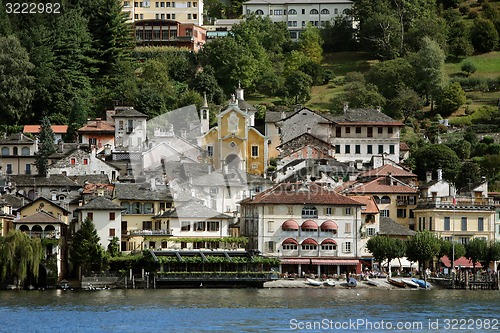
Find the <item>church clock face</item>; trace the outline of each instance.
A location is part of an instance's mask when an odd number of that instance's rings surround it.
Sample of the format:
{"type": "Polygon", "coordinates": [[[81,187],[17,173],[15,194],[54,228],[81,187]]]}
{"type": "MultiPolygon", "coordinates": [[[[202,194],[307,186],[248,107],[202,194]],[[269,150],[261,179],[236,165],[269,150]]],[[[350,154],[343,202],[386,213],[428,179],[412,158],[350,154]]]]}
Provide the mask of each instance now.
{"type": "Polygon", "coordinates": [[[236,113],[234,112],[232,112],[228,118],[228,131],[234,134],[238,132],[239,123],[239,119],[236,113]]]}

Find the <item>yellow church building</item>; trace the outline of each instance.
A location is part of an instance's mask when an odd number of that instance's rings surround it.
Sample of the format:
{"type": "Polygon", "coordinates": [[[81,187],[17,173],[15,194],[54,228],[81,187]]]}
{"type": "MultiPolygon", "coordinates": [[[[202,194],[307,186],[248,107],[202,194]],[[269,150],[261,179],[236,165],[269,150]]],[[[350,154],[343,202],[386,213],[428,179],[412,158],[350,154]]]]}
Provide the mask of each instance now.
{"type": "MultiPolygon", "coordinates": [[[[261,134],[258,130],[254,128],[254,122],[256,109],[244,100],[243,95],[243,89],[238,88],[232,97],[228,107],[217,115],[217,126],[208,129],[208,117],[201,117],[202,122],[201,127],[206,130],[200,138],[198,144],[206,153],[206,157],[207,163],[211,164],[215,169],[227,168],[232,169],[239,169],[252,174],[262,175],[266,172],[268,159],[268,149],[265,136],[261,134]]],[[[202,115],[208,111],[208,104],[205,102],[201,110],[202,115]]]]}

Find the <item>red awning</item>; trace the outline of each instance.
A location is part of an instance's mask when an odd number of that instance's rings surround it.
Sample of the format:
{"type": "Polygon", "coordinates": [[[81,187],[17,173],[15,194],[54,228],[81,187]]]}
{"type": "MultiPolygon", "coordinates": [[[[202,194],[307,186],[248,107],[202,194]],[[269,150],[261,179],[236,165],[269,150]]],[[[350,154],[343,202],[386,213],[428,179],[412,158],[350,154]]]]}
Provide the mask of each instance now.
{"type": "Polygon", "coordinates": [[[324,240],[320,243],[323,245],[324,244],[335,244],[335,245],[338,243],[334,242],[336,241],[330,238],[328,238],[324,240]]]}
{"type": "Polygon", "coordinates": [[[294,220],[286,220],[282,225],[282,230],[299,230],[299,226],[297,222],[294,220]]]}
{"type": "MultiPolygon", "coordinates": [[[[467,258],[465,257],[460,257],[454,261],[454,266],[457,267],[472,268],[473,266],[472,262],[467,258]]],[[[441,262],[447,267],[450,267],[451,261],[447,256],[444,256],[440,258],[441,262]]],[[[482,268],[482,265],[478,262],[475,267],[478,268],[482,268]]]]}
{"type": "Polygon", "coordinates": [[[297,258],[291,258],[287,259],[281,259],[280,263],[283,264],[309,264],[311,263],[311,259],[297,258]]]}
{"type": "Polygon", "coordinates": [[[327,220],[321,224],[321,229],[322,231],[331,230],[336,230],[338,229],[338,225],[333,221],[331,220],[327,220]]]}
{"type": "Polygon", "coordinates": [[[298,245],[298,243],[295,239],[291,238],[288,238],[286,239],[281,243],[285,245],[286,244],[291,244],[298,245]]]}
{"type": "Polygon", "coordinates": [[[354,266],[359,264],[359,260],[335,259],[327,260],[329,259],[313,259],[312,262],[315,265],[337,265],[354,266]]]}
{"type": "Polygon", "coordinates": [[[304,245],[318,245],[317,241],[311,238],[306,238],[308,239],[303,240],[301,244],[304,245]]]}
{"type": "Polygon", "coordinates": [[[304,230],[308,229],[313,230],[318,230],[318,226],[316,222],[312,220],[308,220],[304,222],[303,222],[301,226],[301,229],[304,230]]]}

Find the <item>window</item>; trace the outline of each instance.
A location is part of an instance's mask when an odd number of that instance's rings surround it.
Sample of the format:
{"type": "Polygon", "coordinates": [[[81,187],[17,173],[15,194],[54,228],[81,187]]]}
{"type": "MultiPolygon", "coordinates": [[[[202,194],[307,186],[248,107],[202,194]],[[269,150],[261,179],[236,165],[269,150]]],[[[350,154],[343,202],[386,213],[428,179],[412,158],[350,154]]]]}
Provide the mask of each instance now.
{"type": "Polygon", "coordinates": [[[188,8],[191,7],[191,2],[187,2],[187,6],[188,8]]]}
{"type": "Polygon", "coordinates": [[[176,3],[174,2],[172,2],[172,7],[175,8],[176,7],[176,3]]]}
{"type": "Polygon", "coordinates": [[[275,252],[275,247],[276,243],[273,241],[270,241],[266,242],[266,248],[267,252],[275,252]]]}
{"type": "Polygon", "coordinates": [[[350,145],[345,145],[345,153],[348,154],[350,153],[350,145]]]}
{"type": "Polygon", "coordinates": [[[367,130],[367,137],[373,137],[373,129],[372,127],[368,127],[367,130]]]}
{"type": "Polygon", "coordinates": [[[317,218],[318,216],[318,212],[316,208],[317,207],[307,206],[302,209],[302,217],[305,218],[317,218]]]}
{"type": "Polygon", "coordinates": [[[344,242],[343,245],[343,252],[346,253],[351,253],[352,251],[352,249],[351,242],[344,242]]]}
{"type": "Polygon", "coordinates": [[[393,133],[393,127],[388,127],[388,133],[391,134],[393,133]]]}
{"type": "Polygon", "coordinates": [[[305,13],[305,9],[302,9],[301,12],[304,16],[305,13]]]}
{"type": "Polygon", "coordinates": [[[87,212],[87,219],[92,220],[93,220],[93,212],[87,212]]]}
{"type": "Polygon", "coordinates": [[[143,221],[142,224],[143,230],[152,230],[152,221],[143,221]]]}
{"type": "Polygon", "coordinates": [[[378,145],[378,154],[382,154],[384,153],[384,149],[383,145],[378,145]]]}
{"type": "Polygon", "coordinates": [[[332,215],[333,211],[333,208],[332,207],[328,207],[326,208],[325,209],[325,215],[332,215]]]}
{"type": "Polygon", "coordinates": [[[461,231],[467,231],[467,217],[462,217],[461,220],[461,231]]]}
{"type": "Polygon", "coordinates": [[[160,2],[160,7],[163,8],[165,7],[165,2],[160,2]]]}
{"type": "Polygon", "coordinates": [[[268,205],[268,213],[271,215],[275,214],[274,213],[274,206],[270,205],[269,207],[268,205]]]}
{"type": "Polygon", "coordinates": [[[384,204],[390,204],[391,202],[391,200],[389,196],[384,196],[381,198],[381,202],[379,203],[384,204]]]}
{"type": "Polygon", "coordinates": [[[292,39],[296,39],[297,37],[297,32],[291,31],[290,34],[290,38],[292,39]]]}
{"type": "Polygon", "coordinates": [[[317,250],[317,245],[311,244],[305,244],[301,245],[302,250],[317,250]]]}
{"type": "Polygon", "coordinates": [[[395,146],[393,145],[389,145],[389,153],[391,154],[395,154],[395,146]]]}
{"type": "Polygon", "coordinates": [[[187,19],[192,19],[192,16],[189,12],[187,15],[187,19]]]}
{"type": "Polygon", "coordinates": [[[88,165],[89,160],[86,158],[84,158],[83,161],[83,165],[88,165]]]}
{"type": "Polygon", "coordinates": [[[400,218],[406,218],[407,211],[405,210],[407,209],[397,209],[397,217],[400,218]]]}
{"type": "Polygon", "coordinates": [[[429,230],[433,230],[432,219],[432,217],[429,217],[429,230]]]}
{"type": "Polygon", "coordinates": [[[134,2],[134,6],[137,7],[139,6],[139,3],[138,2],[134,2]]]}
{"type": "Polygon", "coordinates": [[[351,128],[350,127],[346,127],[345,129],[345,133],[348,134],[350,134],[351,128]]]}
{"type": "Polygon", "coordinates": [[[24,156],[29,156],[30,154],[30,149],[27,147],[23,147],[21,151],[21,155],[24,156]]]}
{"type": "Polygon", "coordinates": [[[352,226],[350,222],[346,222],[345,225],[345,233],[351,233],[352,231],[352,226]]]}
{"type": "Polygon", "coordinates": [[[289,15],[297,15],[297,11],[294,9],[290,9],[288,12],[289,15]]]}
{"type": "Polygon", "coordinates": [[[197,2],[193,2],[193,7],[197,7],[197,2]]]}
{"type": "MultiPolygon", "coordinates": [[[[177,31],[173,30],[171,32],[171,37],[175,37],[176,36],[176,32],[177,31]]],[[[171,17],[174,21],[176,18],[176,14],[172,14],[171,17]]]]}
{"type": "Polygon", "coordinates": [[[290,244],[283,244],[282,246],[283,250],[297,250],[297,244],[293,244],[289,243],[290,244]]]}
{"type": "Polygon", "coordinates": [[[310,10],[310,15],[317,15],[319,13],[317,9],[314,9],[310,10]]]}
{"type": "Polygon", "coordinates": [[[252,145],[251,150],[251,156],[254,157],[258,157],[259,155],[259,147],[255,145],[252,145]]]}
{"type": "Polygon", "coordinates": [[[139,15],[138,14],[134,14],[134,18],[137,19],[139,19],[139,15]]]}
{"type": "Polygon", "coordinates": [[[157,20],[160,19],[160,14],[156,14],[155,17],[157,20]]]}
{"type": "Polygon", "coordinates": [[[342,128],[341,127],[337,127],[336,130],[336,137],[342,137],[341,132],[342,128]]]}
{"type": "Polygon", "coordinates": [[[383,127],[378,127],[378,134],[383,134],[383,127]]]}
{"type": "Polygon", "coordinates": [[[359,154],[361,153],[361,149],[360,145],[355,145],[355,154],[359,154]]]}
{"type": "Polygon", "coordinates": [[[374,198],[375,203],[380,204],[381,202],[379,197],[377,196],[373,196],[373,200],[374,198]]]}
{"type": "Polygon", "coordinates": [[[350,207],[349,208],[345,208],[345,215],[351,215],[352,213],[352,211],[350,207]]]}
{"type": "Polygon", "coordinates": [[[383,217],[390,217],[390,215],[389,210],[381,210],[380,212],[380,216],[383,217]]]}
{"type": "Polygon", "coordinates": [[[338,145],[335,145],[335,152],[340,154],[341,152],[341,150],[340,145],[336,144],[338,145]]]}
{"type": "Polygon", "coordinates": [[[109,236],[111,237],[115,237],[115,228],[110,228],[109,231],[109,236]]]}
{"type": "Polygon", "coordinates": [[[337,15],[338,13],[338,8],[335,8],[334,10],[334,14],[337,15]]]}
{"type": "Polygon", "coordinates": [[[329,10],[327,9],[322,9],[321,12],[321,14],[325,14],[326,15],[330,14],[329,10]]]}
{"type": "Polygon", "coordinates": [[[213,157],[214,155],[214,147],[210,145],[208,146],[207,147],[207,154],[209,157],[213,157]]]}
{"type": "Polygon", "coordinates": [[[255,14],[258,15],[264,15],[264,12],[262,10],[258,9],[259,10],[256,10],[255,14]]]}
{"type": "Polygon", "coordinates": [[[466,246],[469,241],[470,237],[459,237],[459,241],[462,245],[466,246]]]}
{"type": "Polygon", "coordinates": [[[288,206],[288,215],[293,215],[294,211],[293,213],[293,206],[288,206]]]}
{"type": "MultiPolygon", "coordinates": [[[[193,14],[193,19],[197,19],[197,14],[193,14]]],[[[195,38],[196,36],[196,30],[195,32],[195,38]]]]}
{"type": "Polygon", "coordinates": [[[375,236],[376,232],[376,229],[374,228],[368,228],[366,229],[367,231],[367,236],[375,236]]]}
{"type": "Polygon", "coordinates": [[[268,221],[267,225],[268,227],[268,232],[270,233],[274,232],[274,222],[272,221],[268,221]]]}
{"type": "Polygon", "coordinates": [[[123,3],[123,7],[127,7],[125,8],[130,7],[130,1],[124,1],[123,3]]]}
{"type": "Polygon", "coordinates": [[[207,231],[219,231],[219,221],[208,221],[207,224],[207,231]]]}
{"type": "Polygon", "coordinates": [[[373,154],[373,149],[372,145],[367,145],[367,154],[373,154]]]}
{"type": "Polygon", "coordinates": [[[478,231],[484,231],[484,218],[482,217],[478,217],[478,231]]]}
{"type": "Polygon", "coordinates": [[[25,174],[29,175],[30,173],[31,175],[31,164],[26,164],[25,167],[25,174]]]}
{"type": "Polygon", "coordinates": [[[450,217],[444,217],[444,230],[446,231],[450,231],[450,217]]]}
{"type": "Polygon", "coordinates": [[[144,15],[143,14],[139,14],[139,18],[142,19],[144,18],[144,15]]]}
{"type": "Polygon", "coordinates": [[[181,221],[181,231],[190,231],[191,229],[191,222],[189,221],[181,221]]]}
{"type": "Polygon", "coordinates": [[[115,220],[115,212],[109,212],[109,220],[115,220]]]}
{"type": "Polygon", "coordinates": [[[196,231],[205,231],[206,229],[206,222],[204,221],[200,221],[196,223],[196,231]]]}
{"type": "Polygon", "coordinates": [[[357,134],[361,134],[362,132],[362,131],[361,127],[356,127],[355,131],[356,131],[357,134]]]}
{"type": "Polygon", "coordinates": [[[325,244],[321,245],[321,250],[328,251],[332,251],[336,250],[336,245],[334,244],[325,244]]]}
{"type": "Polygon", "coordinates": [[[279,9],[281,10],[274,10],[274,15],[279,16],[283,15],[283,10],[279,9]]]}

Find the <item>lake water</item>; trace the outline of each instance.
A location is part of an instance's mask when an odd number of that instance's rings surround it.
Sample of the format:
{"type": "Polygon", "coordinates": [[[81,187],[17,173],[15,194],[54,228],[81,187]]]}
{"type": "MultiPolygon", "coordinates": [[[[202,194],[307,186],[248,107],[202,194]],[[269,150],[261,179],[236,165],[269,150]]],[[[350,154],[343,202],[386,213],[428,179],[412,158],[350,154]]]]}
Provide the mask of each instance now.
{"type": "Polygon", "coordinates": [[[0,332],[219,332],[277,332],[290,331],[313,332],[445,332],[449,331],[472,332],[500,332],[500,291],[436,290],[378,290],[373,288],[355,289],[324,288],[318,289],[310,288],[276,289],[170,289],[152,290],[50,291],[0,291],[0,332]]]}

